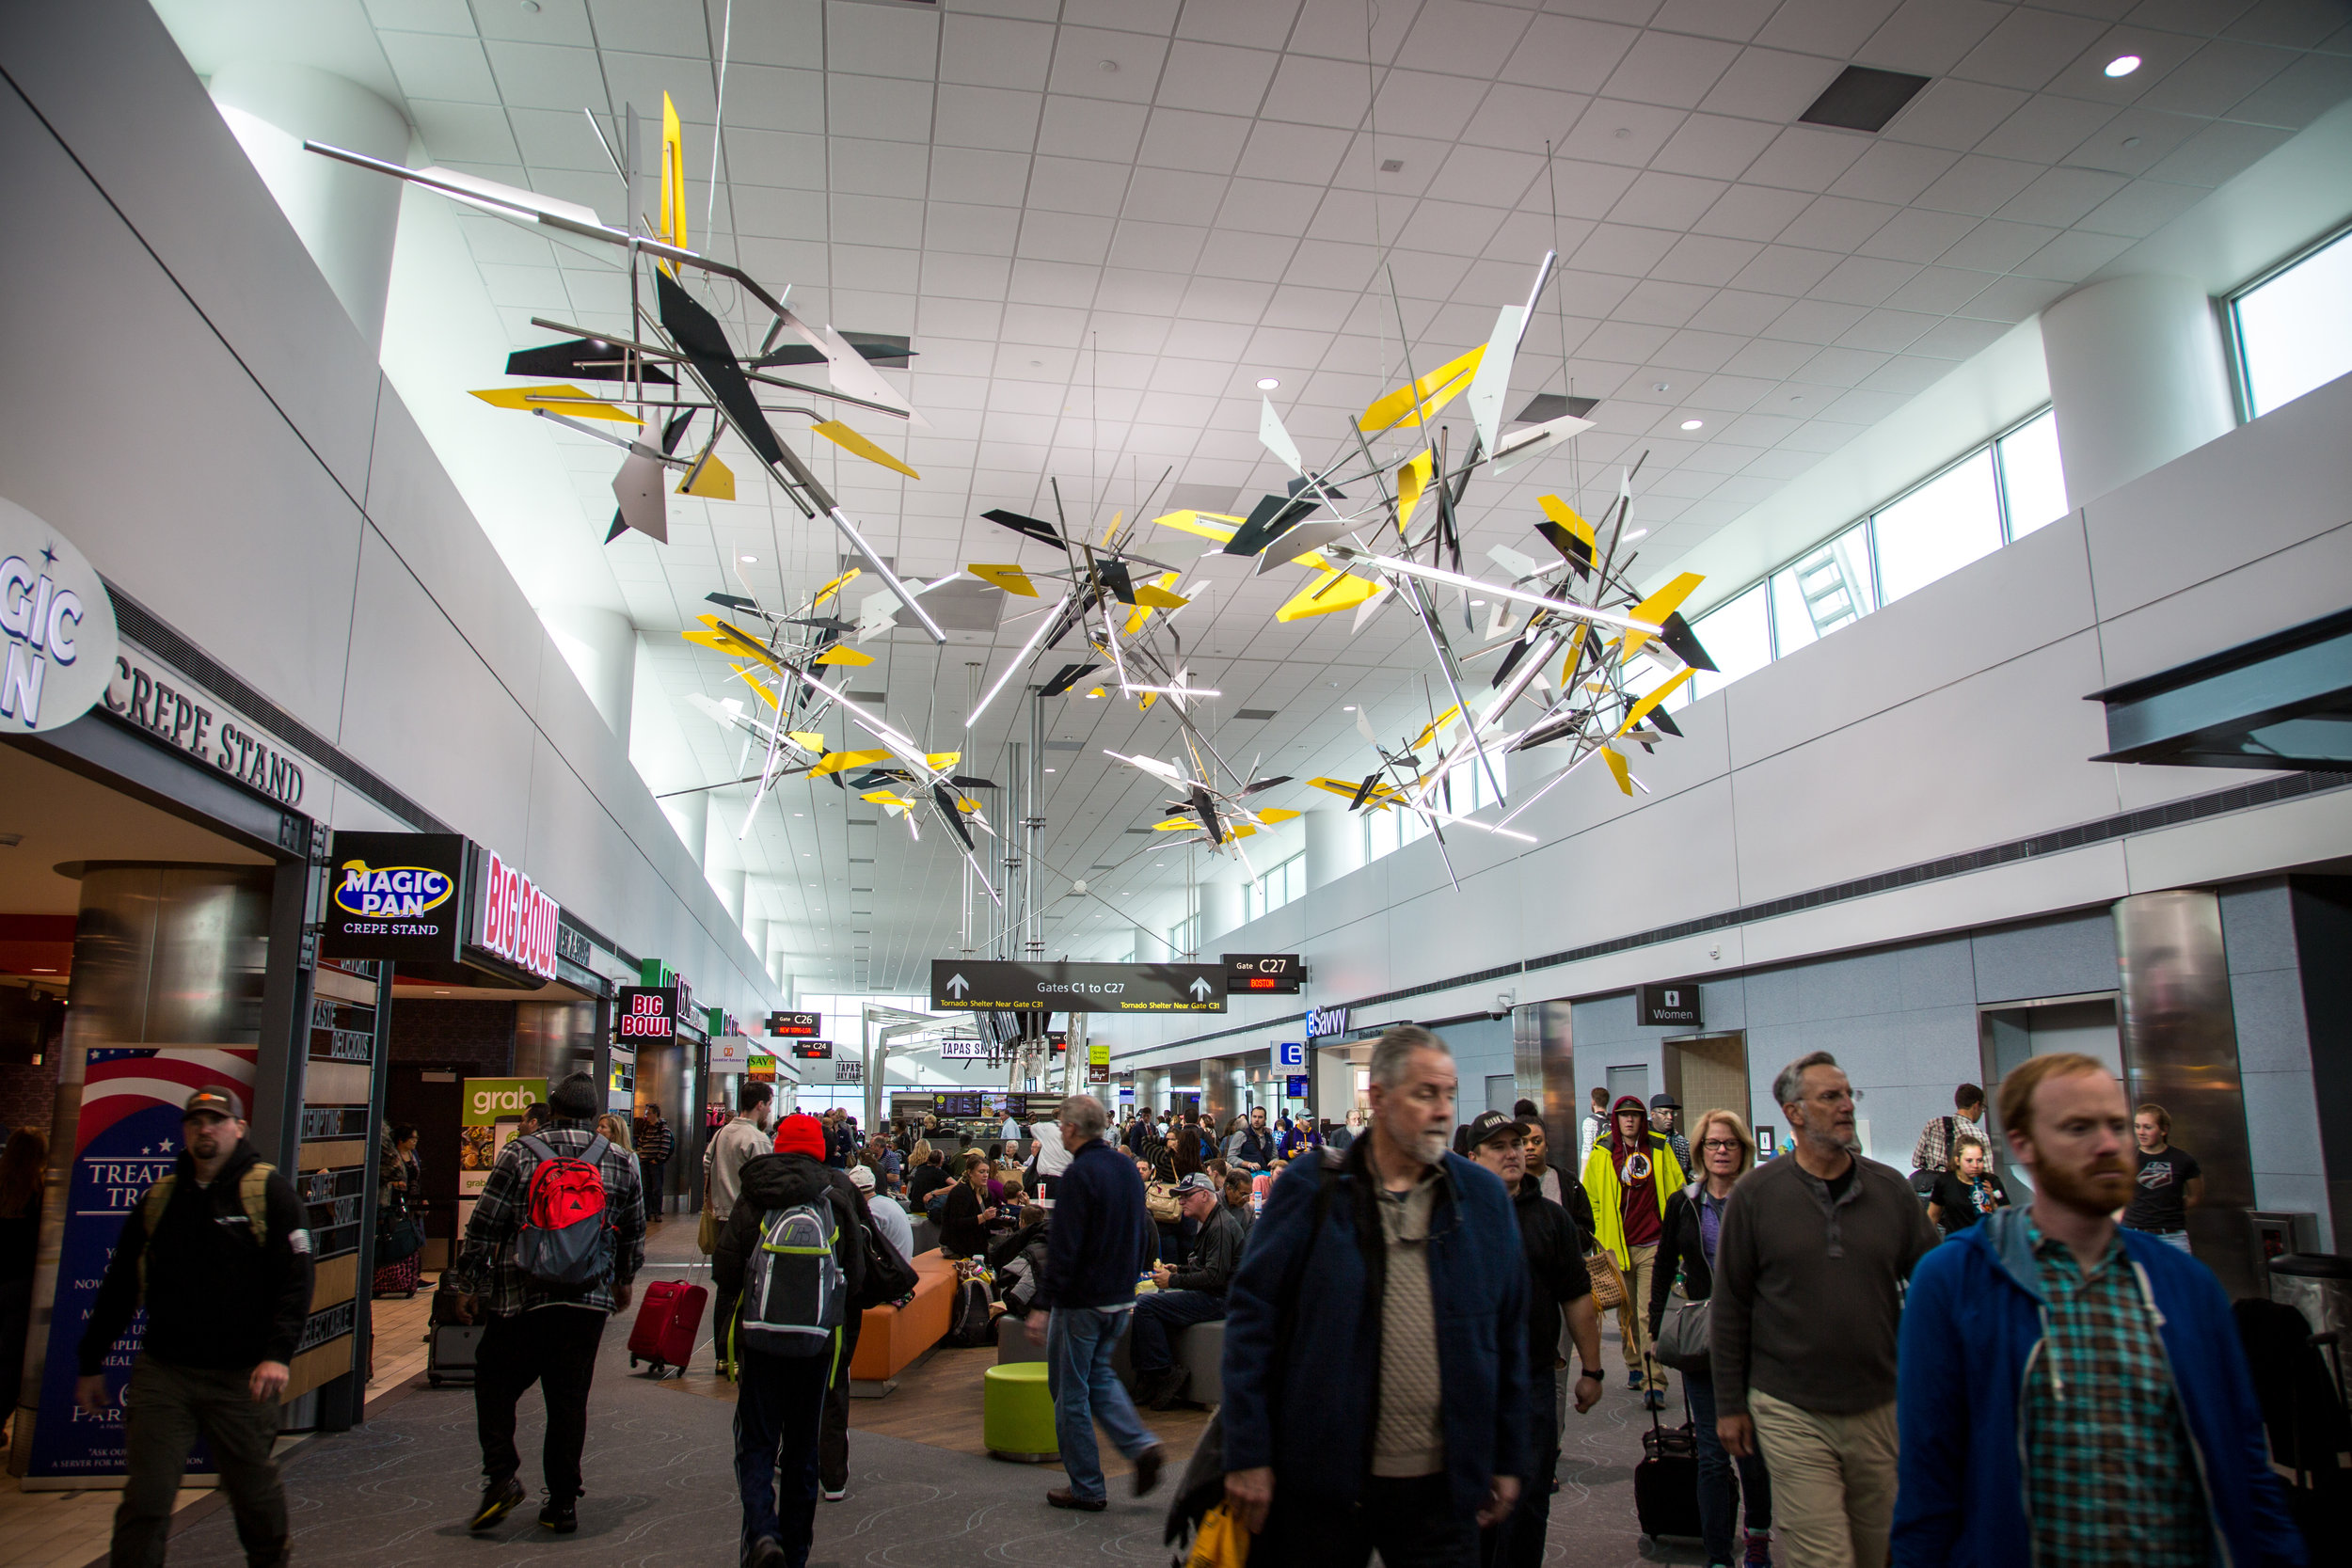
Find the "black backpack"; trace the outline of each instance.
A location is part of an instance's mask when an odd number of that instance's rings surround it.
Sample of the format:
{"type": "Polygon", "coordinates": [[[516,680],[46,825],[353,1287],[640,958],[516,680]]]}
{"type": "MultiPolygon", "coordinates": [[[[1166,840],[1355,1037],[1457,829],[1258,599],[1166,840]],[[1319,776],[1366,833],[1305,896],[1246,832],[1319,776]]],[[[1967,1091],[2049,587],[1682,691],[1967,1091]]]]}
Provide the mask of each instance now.
{"type": "Polygon", "coordinates": [[[961,1282],[947,1331],[943,1339],[946,1344],[959,1348],[979,1348],[993,1342],[991,1306],[993,1298],[987,1281],[975,1277],[961,1282]]]}

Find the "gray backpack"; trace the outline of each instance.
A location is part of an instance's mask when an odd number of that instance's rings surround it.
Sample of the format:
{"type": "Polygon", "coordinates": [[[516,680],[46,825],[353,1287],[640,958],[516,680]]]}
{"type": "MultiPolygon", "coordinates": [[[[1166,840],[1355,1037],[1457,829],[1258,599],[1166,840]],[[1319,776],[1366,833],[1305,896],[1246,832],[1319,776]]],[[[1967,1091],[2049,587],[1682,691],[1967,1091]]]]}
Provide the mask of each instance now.
{"type": "Polygon", "coordinates": [[[829,1196],[768,1213],[746,1272],[735,1345],[777,1357],[802,1357],[834,1354],[848,1308],[847,1278],[835,1253],[840,1223],[829,1196]]]}

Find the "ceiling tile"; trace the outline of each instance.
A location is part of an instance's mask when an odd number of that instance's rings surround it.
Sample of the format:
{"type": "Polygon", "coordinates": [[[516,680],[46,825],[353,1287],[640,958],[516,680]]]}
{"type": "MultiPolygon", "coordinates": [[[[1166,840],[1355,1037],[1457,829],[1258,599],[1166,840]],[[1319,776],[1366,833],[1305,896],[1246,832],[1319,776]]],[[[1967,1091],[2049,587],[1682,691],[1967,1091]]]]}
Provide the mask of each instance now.
{"type": "Polygon", "coordinates": [[[1995,212],[1994,216],[2007,220],[2045,224],[2061,228],[2072,225],[2127,183],[2123,175],[2081,168],[2055,168],[2046,171],[1995,212]]]}
{"type": "Polygon", "coordinates": [[[1897,8],[1897,0],[1787,0],[1757,36],[1757,42],[1800,51],[1836,59],[1851,58],[1897,8]]]}
{"type": "Polygon", "coordinates": [[[820,134],[824,129],[824,76],[819,71],[736,64],[728,71],[729,100],[726,118],[732,127],[820,134]]]}
{"type": "Polygon", "coordinates": [[[1782,125],[1793,122],[1842,69],[1836,60],[1771,49],[1744,49],[1699,105],[1708,111],[1782,125]]]}
{"type": "Polygon", "coordinates": [[[2206,194],[2202,187],[2172,183],[2152,179],[2136,180],[2082,219],[2081,227],[2093,232],[2145,237],[2188,209],[2206,194]]]}
{"type": "Polygon", "coordinates": [[[1037,139],[1038,151],[1071,157],[1134,160],[1150,113],[1144,105],[1054,95],[1047,96],[1037,139]]]}
{"type": "Polygon", "coordinates": [[[1719,287],[1729,283],[1764,247],[1753,241],[1684,233],[1651,269],[1652,277],[1669,280],[1719,287]]]}
{"type": "Polygon", "coordinates": [[[2216,185],[2283,143],[2291,134],[2283,128],[2223,120],[2213,123],[2187,139],[2181,148],[2149,170],[2152,178],[2195,185],[2216,185]]]}
{"type": "Polygon", "coordinates": [[[1422,69],[1486,80],[1496,75],[1522,39],[1532,19],[1524,10],[1489,4],[1470,4],[1458,0],[1425,0],[1401,55],[1422,69]]]}
{"type": "Polygon", "coordinates": [[[828,76],[827,125],[831,135],[926,143],[931,135],[933,86],[930,82],[868,76],[846,77],[836,74],[828,76]]]}
{"type": "MultiPolygon", "coordinates": [[[[498,88],[481,41],[473,37],[384,31],[377,36],[404,93],[412,98],[492,104],[499,101],[498,88]]],[[[603,107],[600,93],[594,106],[603,107]]]]}
{"type": "Polygon", "coordinates": [[[1155,98],[1163,105],[1205,112],[1248,116],[1257,113],[1281,56],[1271,51],[1242,49],[1209,43],[1179,40],[1171,46],[1155,98]]]}
{"type": "Polygon", "coordinates": [[[1964,151],[1971,149],[2026,103],[2029,95],[2014,88],[1947,78],[1932,81],[1890,124],[1884,135],[1893,140],[1964,151]]]}
{"type": "Polygon", "coordinates": [[[2044,171],[2023,162],[1972,155],[1960,159],[1951,169],[1930,185],[1917,199],[1919,205],[1936,210],[1986,215],[2022,191],[2044,171]]]}
{"type": "Polygon", "coordinates": [[[1299,0],[1248,0],[1248,4],[1220,6],[1192,6],[1185,8],[1176,28],[1179,37],[1238,45],[1279,49],[1286,41],[1299,8],[1299,0]]]}
{"type": "MultiPolygon", "coordinates": [[[[1743,51],[1730,42],[1645,30],[1627,53],[1601,90],[1606,98],[1687,109],[1698,107],[1743,51]]],[[[1708,105],[1716,112],[1751,113],[1750,109],[1708,105]]]]}
{"type": "MultiPolygon", "coordinates": [[[[1667,0],[1645,19],[1652,27],[1742,42],[1752,40],[1781,4],[1781,0],[1667,0]]],[[[1640,19],[1650,6],[1638,0],[1634,4],[1592,8],[1624,13],[1627,20],[1640,19]]]]}
{"type": "Polygon", "coordinates": [[[1996,273],[2008,271],[2049,241],[2056,234],[2052,229],[1994,218],[1973,225],[1964,236],[1934,258],[1943,265],[1996,273]]]}
{"type": "Polygon", "coordinates": [[[1053,93],[1139,103],[1151,102],[1168,47],[1166,39],[1138,34],[1064,25],[1059,28],[1048,87],[1053,93]]]}
{"type": "Polygon", "coordinates": [[[1052,58],[1054,30],[1050,25],[950,11],[943,17],[938,78],[940,82],[1042,91],[1046,85],[1052,58]]]}
{"type": "Polygon", "coordinates": [[[1597,93],[1641,34],[1637,28],[1580,17],[1537,15],[1500,74],[1502,80],[1583,93],[1597,93]]]}
{"type": "Polygon", "coordinates": [[[1800,125],[1784,130],[1748,169],[1744,178],[1755,182],[1819,192],[1826,190],[1870,145],[1867,137],[1857,133],[1824,130],[1800,125]]]}
{"type": "MultiPolygon", "coordinates": [[[[521,157],[503,111],[496,106],[466,103],[446,103],[410,97],[409,113],[420,137],[436,162],[457,165],[515,165],[521,157]]],[[[618,206],[610,191],[605,193],[603,205],[608,208],[618,206]]],[[[545,189],[542,183],[534,182],[533,189],[545,189]]]]}
{"type": "Polygon", "coordinates": [[[1560,148],[1567,158],[1637,166],[1648,164],[1687,117],[1680,109],[1609,99],[1595,99],[1560,148]]]}
{"type": "Polygon", "coordinates": [[[1588,96],[1516,84],[1499,83],[1489,88],[1461,136],[1462,141],[1491,147],[1538,151],[1548,143],[1557,147],[1590,103],[1588,96]]]}
{"type": "Polygon", "coordinates": [[[923,143],[883,142],[836,137],[828,142],[833,188],[842,192],[922,198],[929,184],[930,148],[923,143]]]}
{"type": "Polygon", "coordinates": [[[1728,189],[1724,182],[1652,171],[1638,176],[1609,215],[1612,221],[1678,230],[1689,230],[1728,189]]]}
{"type": "Polygon", "coordinates": [[[1483,99],[1486,84],[1424,71],[1393,70],[1383,78],[1369,124],[1380,134],[1449,140],[1459,135],[1483,99]]]}
{"type": "Polygon", "coordinates": [[[1252,121],[1236,116],[1201,114],[1161,106],[1152,110],[1137,162],[1152,167],[1220,175],[1233,172],[1252,128],[1252,121]]]}
{"type": "Polygon", "coordinates": [[[1027,152],[1035,146],[1042,98],[1039,93],[977,87],[942,85],[937,90],[933,135],[940,144],[950,147],[1027,152]]]}
{"type": "Polygon", "coordinates": [[[1858,253],[1896,260],[1924,262],[1935,260],[1979,222],[1970,214],[1936,213],[1908,208],[1898,213],[1889,222],[1858,247],[1858,253]]]}
{"type": "Polygon", "coordinates": [[[1855,250],[1899,211],[1887,203],[1856,200],[1834,195],[1817,198],[1778,237],[1784,243],[1830,251],[1850,252],[1855,250]]]}
{"type": "Polygon", "coordinates": [[[1968,80],[2029,90],[2042,87],[2106,30],[2103,24],[2090,18],[2021,7],[1998,23],[1984,40],[1952,69],[1952,75],[1968,80]]]}
{"type": "Polygon", "coordinates": [[[2233,108],[2233,118],[2298,130],[2352,94],[2352,53],[2304,55],[2233,108]]]}
{"type": "Polygon", "coordinates": [[[1697,232],[1759,241],[1774,239],[1814,198],[1806,193],[1741,183],[1730,188],[1693,227],[1697,232]]]}
{"type": "Polygon", "coordinates": [[[1940,76],[1950,70],[2009,14],[2010,7],[1986,0],[1905,0],[1853,55],[1854,64],[1877,66],[1886,71],[1907,71],[1921,76],[1940,76]]]}

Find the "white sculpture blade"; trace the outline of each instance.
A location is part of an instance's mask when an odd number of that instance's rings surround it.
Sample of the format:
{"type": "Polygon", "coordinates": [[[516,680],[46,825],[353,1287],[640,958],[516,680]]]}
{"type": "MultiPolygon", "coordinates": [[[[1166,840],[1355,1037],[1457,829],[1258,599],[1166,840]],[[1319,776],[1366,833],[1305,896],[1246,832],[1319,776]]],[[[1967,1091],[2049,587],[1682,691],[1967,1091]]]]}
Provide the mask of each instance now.
{"type": "Polygon", "coordinates": [[[1506,305],[1499,309],[1497,322],[1468,393],[1468,404],[1482,447],[1490,453],[1496,451],[1516,351],[1526,317],[1526,306],[1506,305]]]}
{"type": "Polygon", "coordinates": [[[1301,454],[1269,399],[1262,397],[1262,411],[1259,436],[1263,445],[1295,473],[1305,478],[1306,471],[1301,454]]]}

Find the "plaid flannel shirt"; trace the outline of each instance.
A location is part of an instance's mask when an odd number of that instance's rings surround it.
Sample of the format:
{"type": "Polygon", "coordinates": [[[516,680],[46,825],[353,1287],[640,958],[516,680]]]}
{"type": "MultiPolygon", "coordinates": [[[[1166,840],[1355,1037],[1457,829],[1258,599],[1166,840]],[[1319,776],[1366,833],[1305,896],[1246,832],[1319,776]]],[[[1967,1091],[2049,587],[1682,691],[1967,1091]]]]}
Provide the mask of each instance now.
{"type": "MultiPolygon", "coordinates": [[[[578,1287],[549,1287],[526,1278],[516,1260],[516,1239],[526,1216],[529,1182],[539,1157],[517,1136],[500,1155],[473,1209],[453,1266],[443,1282],[462,1293],[478,1295],[489,1314],[505,1318],[549,1306],[584,1307],[609,1314],[615,1310],[614,1288],[628,1283],[643,1266],[645,1226],[642,1183],[634,1158],[608,1139],[597,1165],[605,1190],[614,1262],[606,1279],[578,1287]]],[[[532,1135],[564,1156],[580,1159],[598,1135],[586,1121],[558,1121],[532,1135]]]]}
{"type": "Polygon", "coordinates": [[[1973,1137],[1991,1148],[1982,1125],[1953,1114],[1948,1117],[1940,1116],[1930,1120],[1923,1129],[1915,1146],[1912,1168],[1942,1172],[1953,1169],[1951,1147],[1962,1136],[1973,1137]]]}
{"type": "Polygon", "coordinates": [[[2045,1336],[2025,1383],[2026,1499],[2037,1568],[2084,1568],[2127,1561],[2138,1568],[2201,1568],[2214,1560],[2214,1542],[2194,1457],[2152,1307],[2120,1243],[2115,1240],[2087,1278],[2065,1243],[2028,1228],[2044,1309],[2045,1336]]]}

